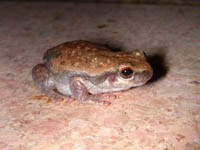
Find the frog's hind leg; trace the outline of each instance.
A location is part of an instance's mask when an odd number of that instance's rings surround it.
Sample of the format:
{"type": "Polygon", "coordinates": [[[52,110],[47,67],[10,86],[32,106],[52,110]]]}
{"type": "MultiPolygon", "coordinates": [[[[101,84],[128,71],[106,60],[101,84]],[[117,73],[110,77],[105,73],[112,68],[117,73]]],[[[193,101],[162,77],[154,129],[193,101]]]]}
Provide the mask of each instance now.
{"type": "Polygon", "coordinates": [[[32,76],[33,80],[36,85],[41,91],[42,92],[53,100],[62,100],[67,97],[66,96],[60,93],[56,90],[53,77],[51,73],[49,73],[47,67],[43,64],[39,64],[35,66],[32,70],[32,76]]]}

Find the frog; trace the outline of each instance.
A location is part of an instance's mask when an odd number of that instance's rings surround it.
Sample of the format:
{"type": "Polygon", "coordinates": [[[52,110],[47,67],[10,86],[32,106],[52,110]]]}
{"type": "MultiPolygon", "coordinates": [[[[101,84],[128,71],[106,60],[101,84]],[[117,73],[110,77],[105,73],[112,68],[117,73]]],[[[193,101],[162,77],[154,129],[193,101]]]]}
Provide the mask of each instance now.
{"type": "Polygon", "coordinates": [[[148,62],[144,51],[136,49],[130,52],[124,51],[115,51],[105,46],[87,41],[83,40],[77,40],[75,41],[69,41],[49,49],[45,52],[43,58],[43,62],[33,67],[32,71],[32,75],[33,81],[40,91],[50,98],[56,101],[60,101],[66,99],[73,100],[77,100],[79,103],[110,105],[109,96],[113,94],[113,92],[122,91],[130,89],[134,87],[142,86],[146,83],[152,78],[153,72],[151,65],[148,62]],[[106,99],[101,95],[106,95],[104,94],[108,94],[108,98],[106,99]]]}

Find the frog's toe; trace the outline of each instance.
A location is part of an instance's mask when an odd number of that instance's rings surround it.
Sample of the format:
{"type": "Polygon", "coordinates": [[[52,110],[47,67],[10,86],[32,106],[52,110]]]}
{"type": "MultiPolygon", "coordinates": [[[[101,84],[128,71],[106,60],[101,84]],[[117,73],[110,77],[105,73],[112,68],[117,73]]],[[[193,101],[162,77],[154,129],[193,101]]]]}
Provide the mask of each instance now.
{"type": "Polygon", "coordinates": [[[102,96],[103,99],[115,100],[117,96],[115,94],[111,93],[103,93],[102,96]]]}
{"type": "Polygon", "coordinates": [[[116,99],[116,95],[112,93],[99,93],[101,94],[90,95],[94,98],[93,99],[99,100],[97,99],[102,99],[115,100],[116,99]]]}
{"type": "Polygon", "coordinates": [[[88,99],[84,101],[79,102],[85,104],[96,104],[100,105],[107,106],[111,104],[111,102],[104,100],[88,99]]]}

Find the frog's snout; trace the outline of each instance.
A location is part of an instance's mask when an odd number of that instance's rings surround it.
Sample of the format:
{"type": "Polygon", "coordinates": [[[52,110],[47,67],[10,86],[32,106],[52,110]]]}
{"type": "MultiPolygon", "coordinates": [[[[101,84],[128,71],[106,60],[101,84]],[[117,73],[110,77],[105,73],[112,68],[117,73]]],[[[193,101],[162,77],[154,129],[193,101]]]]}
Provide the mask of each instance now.
{"type": "Polygon", "coordinates": [[[135,74],[135,78],[134,79],[138,82],[146,82],[152,78],[153,74],[153,72],[146,70],[142,72],[140,72],[135,74]]]}

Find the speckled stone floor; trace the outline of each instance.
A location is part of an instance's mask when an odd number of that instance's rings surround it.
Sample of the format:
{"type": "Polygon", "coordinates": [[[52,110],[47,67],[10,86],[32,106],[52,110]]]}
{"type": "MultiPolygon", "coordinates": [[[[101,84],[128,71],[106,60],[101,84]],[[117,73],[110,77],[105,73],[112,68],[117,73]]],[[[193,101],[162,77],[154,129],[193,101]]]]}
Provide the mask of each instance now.
{"type": "Polygon", "coordinates": [[[0,2],[0,123],[0,150],[123,150],[200,150],[200,144],[200,25],[200,8],[189,6],[170,6],[103,4],[88,4],[59,3],[51,2],[47,3],[35,2],[30,3],[26,2],[0,2]],[[120,49],[126,51],[131,51],[135,49],[143,49],[147,54],[149,61],[153,67],[154,71],[154,77],[149,83],[141,87],[131,89],[127,91],[114,93],[117,97],[110,106],[88,105],[79,104],[76,102],[69,103],[65,102],[53,102],[43,95],[40,92],[33,84],[31,74],[31,70],[34,65],[41,62],[43,54],[47,49],[66,41],[76,40],[83,39],[106,45],[115,49],[120,49]]]}

